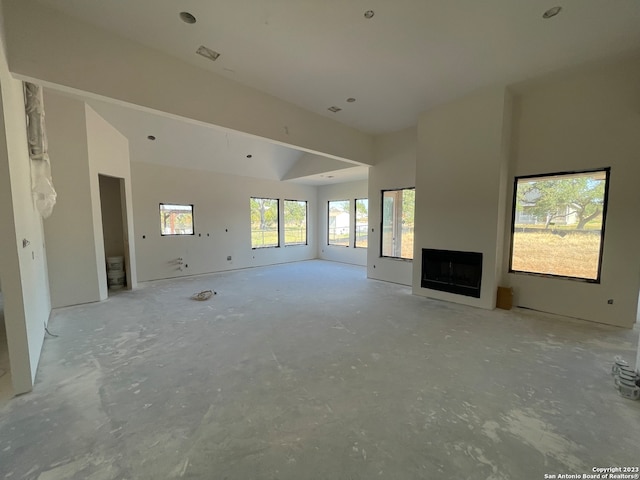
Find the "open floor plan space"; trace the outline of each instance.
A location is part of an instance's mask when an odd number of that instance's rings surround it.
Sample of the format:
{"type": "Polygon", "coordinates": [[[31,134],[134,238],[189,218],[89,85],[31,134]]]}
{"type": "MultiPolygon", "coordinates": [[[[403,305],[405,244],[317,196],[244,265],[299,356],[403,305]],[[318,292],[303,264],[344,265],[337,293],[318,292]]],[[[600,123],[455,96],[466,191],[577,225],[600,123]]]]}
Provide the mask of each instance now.
{"type": "Polygon", "coordinates": [[[545,473],[589,473],[593,467],[635,465],[638,461],[640,403],[622,398],[614,389],[610,366],[616,356],[634,358],[637,332],[518,309],[512,311],[480,309],[412,295],[409,287],[367,279],[364,267],[315,260],[208,275],[144,283],[135,291],[122,291],[103,302],[54,310],[44,348],[34,392],[13,399],[0,418],[0,465],[6,479],[151,479],[190,478],[243,479],[407,479],[422,478],[543,479],[545,473]],[[206,290],[217,292],[205,301],[192,300],[192,294],[206,290]]]}
{"type": "Polygon", "coordinates": [[[168,0],[0,0],[0,480],[373,480],[546,480],[570,478],[618,480],[606,468],[630,467],[626,474],[640,476],[640,221],[640,0],[479,1],[168,0]]]}

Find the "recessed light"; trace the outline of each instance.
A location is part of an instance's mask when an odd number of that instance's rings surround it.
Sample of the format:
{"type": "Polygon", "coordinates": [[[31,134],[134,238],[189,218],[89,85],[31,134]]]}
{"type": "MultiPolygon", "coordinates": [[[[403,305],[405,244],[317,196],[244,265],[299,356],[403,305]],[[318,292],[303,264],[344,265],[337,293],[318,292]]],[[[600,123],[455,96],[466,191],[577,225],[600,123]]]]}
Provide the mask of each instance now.
{"type": "Polygon", "coordinates": [[[368,10],[364,13],[364,17],[367,19],[372,19],[375,14],[376,13],[372,10],[368,10]]]}
{"type": "Polygon", "coordinates": [[[195,24],[197,20],[196,20],[195,16],[188,12],[184,11],[179,13],[179,17],[181,20],[188,24],[195,24]]]}
{"type": "Polygon", "coordinates": [[[342,109],[336,106],[332,106],[328,108],[328,110],[334,113],[336,113],[342,110],[342,109]]]}
{"type": "Polygon", "coordinates": [[[147,139],[151,141],[155,141],[156,139],[157,138],[153,135],[149,135],[148,134],[147,139]]]}
{"type": "Polygon", "coordinates": [[[196,53],[212,61],[216,60],[220,57],[220,53],[201,45],[197,50],[196,53]]]}
{"type": "Polygon", "coordinates": [[[351,97],[346,100],[348,103],[352,103],[356,101],[356,99],[352,97],[351,97]]]}
{"type": "Polygon", "coordinates": [[[562,9],[562,7],[560,6],[556,6],[551,8],[544,12],[542,16],[544,19],[548,19],[553,17],[559,14],[562,9]]]}
{"type": "Polygon", "coordinates": [[[251,156],[253,155],[249,154],[245,157],[249,159],[253,157],[251,156]]]}

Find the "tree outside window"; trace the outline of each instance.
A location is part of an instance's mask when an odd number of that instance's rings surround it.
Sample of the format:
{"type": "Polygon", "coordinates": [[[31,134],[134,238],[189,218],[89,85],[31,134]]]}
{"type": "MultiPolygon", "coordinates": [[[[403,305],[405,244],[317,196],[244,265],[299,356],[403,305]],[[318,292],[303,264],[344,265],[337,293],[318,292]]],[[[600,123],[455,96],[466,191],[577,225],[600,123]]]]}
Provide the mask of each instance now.
{"type": "Polygon", "coordinates": [[[512,246],[510,271],[567,277],[595,282],[599,281],[607,201],[608,180],[610,168],[593,171],[521,177],[515,178],[512,246]]]}
{"type": "Polygon", "coordinates": [[[284,223],[285,245],[307,245],[307,201],[288,200],[284,200],[284,223]]]}
{"type": "Polygon", "coordinates": [[[279,240],[279,199],[257,198],[252,197],[250,200],[251,222],[251,244],[252,248],[278,247],[280,245],[279,240]]]}
{"type": "Polygon", "coordinates": [[[194,235],[193,216],[193,205],[165,204],[159,204],[161,236],[182,235],[194,235]]]}
{"type": "Polygon", "coordinates": [[[368,248],[368,199],[355,199],[355,248],[368,248]]]}

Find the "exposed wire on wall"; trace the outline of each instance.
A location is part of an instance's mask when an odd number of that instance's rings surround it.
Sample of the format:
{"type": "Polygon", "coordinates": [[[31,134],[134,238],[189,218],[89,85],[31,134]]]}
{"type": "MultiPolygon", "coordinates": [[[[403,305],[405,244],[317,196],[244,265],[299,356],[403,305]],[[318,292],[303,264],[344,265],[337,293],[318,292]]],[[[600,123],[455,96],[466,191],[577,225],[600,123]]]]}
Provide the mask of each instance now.
{"type": "Polygon", "coordinates": [[[59,337],[59,335],[54,334],[50,332],[46,324],[44,324],[44,327],[45,331],[49,336],[54,337],[59,337]]]}

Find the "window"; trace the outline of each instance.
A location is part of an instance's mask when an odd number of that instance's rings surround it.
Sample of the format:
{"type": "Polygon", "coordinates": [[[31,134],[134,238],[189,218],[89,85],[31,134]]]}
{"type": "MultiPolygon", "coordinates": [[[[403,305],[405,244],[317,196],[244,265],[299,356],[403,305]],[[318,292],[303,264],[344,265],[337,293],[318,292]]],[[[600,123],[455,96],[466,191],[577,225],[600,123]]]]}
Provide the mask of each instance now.
{"type": "Polygon", "coordinates": [[[164,204],[160,203],[159,207],[160,213],[161,236],[180,235],[194,235],[193,214],[193,205],[164,204]]]}
{"type": "Polygon", "coordinates": [[[405,259],[413,259],[414,227],[415,195],[415,188],[407,188],[405,189],[382,191],[382,227],[381,256],[405,259]]]}
{"type": "Polygon", "coordinates": [[[328,201],[328,245],[349,246],[350,216],[350,203],[347,199],[343,201],[328,201]]]}
{"type": "Polygon", "coordinates": [[[563,173],[515,178],[510,272],[517,272],[557,276],[588,281],[596,283],[600,281],[600,274],[610,168],[593,171],[563,173]]]}
{"type": "Polygon", "coordinates": [[[250,198],[251,220],[251,248],[279,247],[279,199],[257,198],[250,198]]]}
{"type": "Polygon", "coordinates": [[[285,246],[290,245],[307,245],[307,201],[285,200],[284,203],[284,224],[285,246]]]}
{"type": "Polygon", "coordinates": [[[368,244],[368,199],[355,199],[355,248],[367,248],[368,244]]]}

